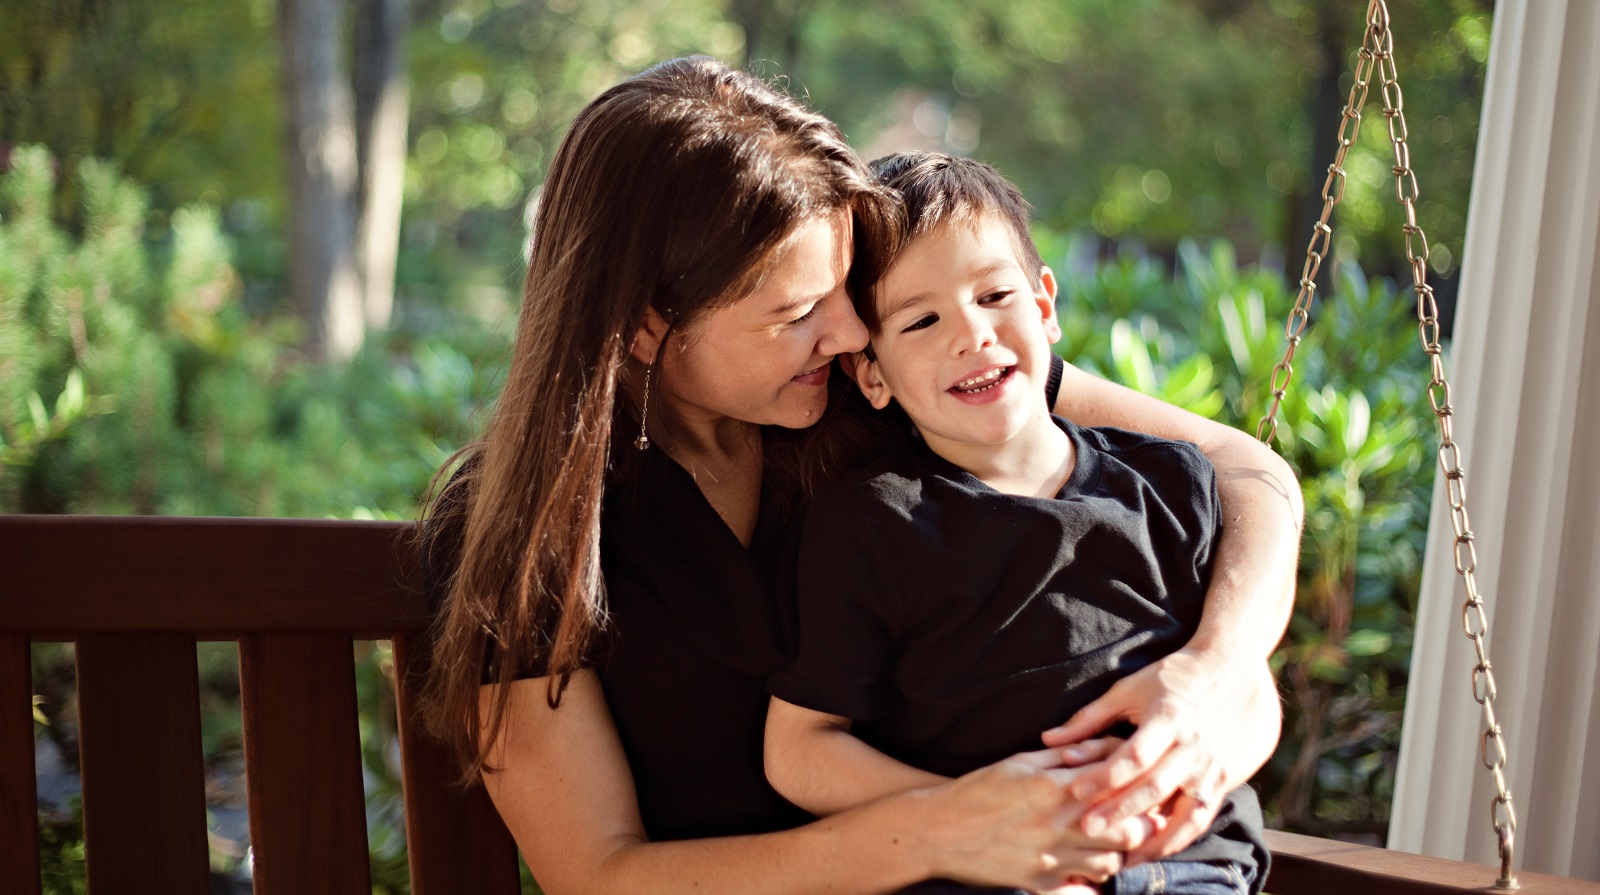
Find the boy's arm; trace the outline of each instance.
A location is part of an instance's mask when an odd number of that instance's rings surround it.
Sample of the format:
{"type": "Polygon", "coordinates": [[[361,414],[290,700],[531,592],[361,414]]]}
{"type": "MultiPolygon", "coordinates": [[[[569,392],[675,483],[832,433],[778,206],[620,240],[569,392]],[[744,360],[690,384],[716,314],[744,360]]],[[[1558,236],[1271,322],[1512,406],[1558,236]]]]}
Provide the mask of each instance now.
{"type": "Polygon", "coordinates": [[[764,749],[766,776],[774,788],[790,802],[821,818],[891,795],[945,782],[948,778],[911,767],[890,757],[861,741],[850,732],[852,721],[848,718],[809,709],[772,697],[767,718],[764,749]]]}

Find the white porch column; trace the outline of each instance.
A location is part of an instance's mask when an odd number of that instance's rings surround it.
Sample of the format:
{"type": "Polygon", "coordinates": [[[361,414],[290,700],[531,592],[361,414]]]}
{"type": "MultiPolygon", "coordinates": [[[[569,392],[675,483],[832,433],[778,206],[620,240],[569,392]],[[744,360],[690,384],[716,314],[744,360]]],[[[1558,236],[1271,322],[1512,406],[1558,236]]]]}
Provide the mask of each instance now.
{"type": "MultiPolygon", "coordinates": [[[[1510,780],[1517,803],[1517,868],[1600,881],[1600,552],[1600,140],[1600,4],[1590,0],[1500,0],[1495,17],[1450,368],[1478,558],[1478,576],[1491,620],[1490,654],[1500,688],[1496,707],[1508,738],[1510,780]]],[[[1461,629],[1462,588],[1454,571],[1451,526],[1438,471],[1423,579],[1389,845],[1396,849],[1498,864],[1488,813],[1494,786],[1477,755],[1482,711],[1470,696],[1471,645],[1461,629]]]]}

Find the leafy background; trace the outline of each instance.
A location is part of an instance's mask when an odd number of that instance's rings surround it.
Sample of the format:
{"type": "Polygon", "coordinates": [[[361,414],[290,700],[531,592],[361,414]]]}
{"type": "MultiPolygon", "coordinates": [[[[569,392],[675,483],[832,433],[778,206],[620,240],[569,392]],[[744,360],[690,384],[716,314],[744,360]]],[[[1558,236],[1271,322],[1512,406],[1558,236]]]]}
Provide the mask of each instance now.
{"type": "MultiPolygon", "coordinates": [[[[454,448],[474,436],[503,369],[518,291],[524,208],[567,121],[591,95],[656,58],[702,50],[780,77],[841,123],[865,154],[918,145],[980,155],[1015,177],[1038,207],[1037,242],[1063,281],[1064,357],[1197,412],[1253,431],[1277,357],[1315,193],[1321,104],[1344,97],[1356,28],[1343,4],[1305,0],[991,0],[864,3],[733,0],[415,0],[408,39],[413,100],[395,320],[347,363],[320,363],[304,348],[307,327],[287,300],[274,3],[269,0],[0,3],[0,243],[0,511],[413,519],[429,478],[454,448]]],[[[1277,755],[1257,779],[1274,826],[1379,842],[1387,827],[1433,463],[1411,296],[1393,285],[1400,240],[1381,122],[1373,116],[1354,152],[1325,293],[1283,412],[1282,447],[1300,473],[1308,514],[1295,617],[1276,656],[1288,721],[1277,755]]],[[[1395,25],[1437,288],[1448,301],[1460,251],[1489,29],[1487,2],[1432,0],[1398,7],[1395,25]]],[[[76,758],[70,645],[38,644],[34,656],[38,739],[56,771],[40,808],[47,892],[82,892],[82,835],[71,784],[76,758]]],[[[202,644],[198,655],[217,888],[248,888],[236,658],[232,644],[202,644]]],[[[356,645],[374,891],[408,892],[392,714],[392,658],[384,642],[356,645]]]]}

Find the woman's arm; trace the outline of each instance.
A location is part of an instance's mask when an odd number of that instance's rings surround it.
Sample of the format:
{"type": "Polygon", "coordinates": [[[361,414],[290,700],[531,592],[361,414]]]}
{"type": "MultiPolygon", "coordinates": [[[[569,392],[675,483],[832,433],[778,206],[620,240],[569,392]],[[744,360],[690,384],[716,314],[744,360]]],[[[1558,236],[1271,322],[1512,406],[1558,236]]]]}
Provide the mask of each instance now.
{"type": "Polygon", "coordinates": [[[851,719],[798,706],[774,697],[769,706],[764,743],[766,775],[773,788],[794,804],[817,816],[828,816],[884,797],[946,782],[947,778],[909,766],[870,746],[851,734],[851,719]]]}
{"type": "MultiPolygon", "coordinates": [[[[890,892],[925,878],[940,877],[1041,891],[1059,887],[1068,875],[1104,879],[1120,867],[1119,851],[1137,845],[1135,825],[1122,825],[1115,834],[1091,839],[1078,829],[1079,808],[1063,809],[1063,791],[1076,772],[1061,768],[1055,750],[1019,756],[943,785],[888,798],[790,831],[760,835],[659,843],[649,842],[639,815],[629,768],[595,673],[575,673],[558,709],[549,708],[545,679],[538,678],[497,685],[512,687],[505,725],[492,748],[485,786],[543,890],[552,895],[632,895],[636,892],[759,895],[890,892]]],[[[483,688],[483,700],[493,698],[492,686],[483,688]]]]}
{"type": "Polygon", "coordinates": [[[1292,606],[1303,504],[1298,484],[1286,461],[1249,435],[1067,366],[1055,411],[1083,425],[1107,425],[1195,443],[1215,466],[1224,522],[1198,632],[1183,649],[1125,679],[1043,739],[1054,746],[1092,736],[1119,719],[1133,720],[1140,729],[1113,758],[1081,777],[1071,789],[1075,798],[1106,800],[1085,815],[1086,830],[1166,804],[1181,787],[1204,799],[1180,798],[1169,831],[1150,845],[1171,854],[1189,843],[1177,834],[1194,829],[1196,818],[1210,819],[1223,793],[1247,780],[1271,754],[1281,727],[1281,716],[1265,661],[1282,637],[1292,606]]]}

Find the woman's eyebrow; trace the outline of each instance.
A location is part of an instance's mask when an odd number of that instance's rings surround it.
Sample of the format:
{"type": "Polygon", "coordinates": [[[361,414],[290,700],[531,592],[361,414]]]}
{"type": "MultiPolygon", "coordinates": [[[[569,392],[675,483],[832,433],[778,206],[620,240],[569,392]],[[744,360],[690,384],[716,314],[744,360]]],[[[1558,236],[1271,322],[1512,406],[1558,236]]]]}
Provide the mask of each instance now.
{"type": "Polygon", "coordinates": [[[797,298],[787,302],[769,312],[771,317],[785,317],[805,306],[816,303],[827,297],[833,290],[826,292],[797,298]]]}
{"type": "Polygon", "coordinates": [[[815,304],[838,292],[845,284],[845,279],[842,275],[836,284],[819,292],[798,297],[786,302],[769,312],[772,317],[787,316],[805,306],[815,304]]]}

